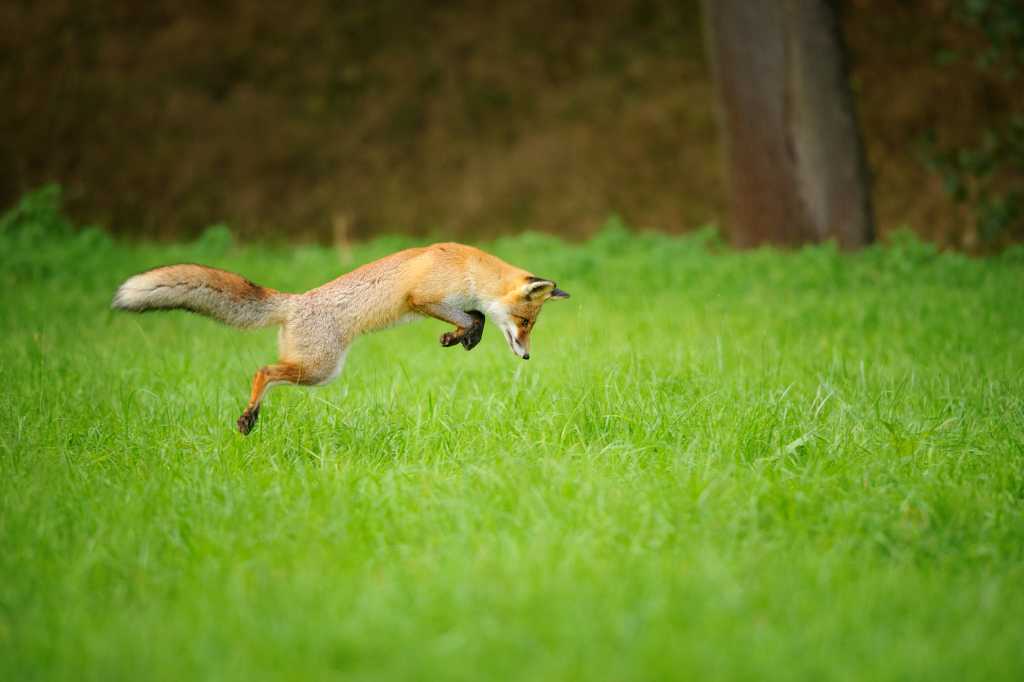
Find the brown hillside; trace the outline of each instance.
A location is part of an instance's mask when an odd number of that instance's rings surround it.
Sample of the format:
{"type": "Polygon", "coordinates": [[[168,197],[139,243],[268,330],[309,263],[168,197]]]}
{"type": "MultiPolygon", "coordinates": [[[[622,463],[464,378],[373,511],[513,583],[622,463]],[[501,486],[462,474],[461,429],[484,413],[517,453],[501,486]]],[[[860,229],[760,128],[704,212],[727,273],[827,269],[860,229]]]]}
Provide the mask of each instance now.
{"type": "MultiPolygon", "coordinates": [[[[697,3],[662,0],[484,3],[381,0],[375,3],[335,3],[319,0],[288,6],[237,0],[153,2],[9,2],[0,7],[0,89],[7,104],[0,109],[0,203],[10,204],[22,193],[50,180],[62,183],[73,215],[126,234],[166,237],[194,234],[211,223],[226,222],[243,234],[282,234],[329,239],[339,228],[356,237],[393,230],[479,236],[526,227],[574,236],[588,234],[614,212],[633,225],[680,232],[720,218],[725,203],[697,3]]],[[[922,15],[939,21],[942,3],[895,3],[865,0],[848,4],[847,29],[856,64],[855,79],[877,179],[877,203],[882,230],[907,223],[946,242],[961,242],[964,224],[914,156],[912,142],[929,124],[969,130],[978,115],[974,89],[931,63],[936,31],[919,25],[922,15]],[[938,92],[968,101],[952,113],[934,106],[938,92]]]]}

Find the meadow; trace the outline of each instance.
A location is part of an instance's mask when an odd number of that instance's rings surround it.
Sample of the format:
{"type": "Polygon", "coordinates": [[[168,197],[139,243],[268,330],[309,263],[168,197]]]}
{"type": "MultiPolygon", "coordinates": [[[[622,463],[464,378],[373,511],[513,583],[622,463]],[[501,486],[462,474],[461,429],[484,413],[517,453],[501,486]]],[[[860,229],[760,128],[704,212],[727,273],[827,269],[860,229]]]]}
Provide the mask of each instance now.
{"type": "Polygon", "coordinates": [[[849,256],[828,246],[792,252],[728,250],[707,230],[683,238],[632,232],[614,223],[585,244],[531,233],[480,244],[511,262],[555,280],[574,297],[546,306],[533,333],[532,360],[515,359],[491,324],[474,352],[439,347],[440,322],[426,321],[365,337],[354,345],[342,378],[326,388],[274,390],[249,438],[234,431],[254,369],[274,359],[275,331],[240,332],[188,313],[114,314],[108,304],[119,281],[150,266],[183,261],[213,264],[282,290],[301,291],[414,241],[393,236],[357,246],[349,253],[315,245],[239,244],[221,227],[188,244],[125,243],[67,225],[47,195],[35,195],[0,222],[0,379],[0,679],[7,680],[651,680],[678,679],[791,680],[1024,680],[1024,250],[982,260],[937,251],[906,236],[849,256]]]}

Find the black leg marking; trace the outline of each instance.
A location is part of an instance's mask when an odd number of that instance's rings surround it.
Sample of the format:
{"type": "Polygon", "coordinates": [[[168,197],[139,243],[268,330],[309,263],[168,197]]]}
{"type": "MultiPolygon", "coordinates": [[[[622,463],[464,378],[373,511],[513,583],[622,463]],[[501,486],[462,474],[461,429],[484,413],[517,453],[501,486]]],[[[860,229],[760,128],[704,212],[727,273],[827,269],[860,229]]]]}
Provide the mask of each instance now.
{"type": "Polygon", "coordinates": [[[460,344],[464,346],[466,350],[470,350],[480,343],[482,336],[485,320],[484,315],[477,311],[466,311],[473,319],[472,326],[466,329],[460,329],[442,334],[440,338],[440,344],[444,347],[452,347],[460,344]]]}
{"type": "Polygon", "coordinates": [[[478,345],[481,340],[485,322],[485,316],[478,311],[467,311],[467,314],[474,318],[474,324],[464,335],[461,340],[462,344],[467,351],[471,350],[478,345]]]}

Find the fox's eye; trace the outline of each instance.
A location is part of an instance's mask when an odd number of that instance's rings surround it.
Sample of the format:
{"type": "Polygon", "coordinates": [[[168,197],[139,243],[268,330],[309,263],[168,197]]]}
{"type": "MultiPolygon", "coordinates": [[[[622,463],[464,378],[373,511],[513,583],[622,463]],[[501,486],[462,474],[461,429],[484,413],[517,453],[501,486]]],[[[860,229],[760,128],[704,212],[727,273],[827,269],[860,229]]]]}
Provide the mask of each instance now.
{"type": "Polygon", "coordinates": [[[529,320],[526,318],[521,317],[517,317],[517,322],[520,327],[525,329],[529,324],[529,320]]]}

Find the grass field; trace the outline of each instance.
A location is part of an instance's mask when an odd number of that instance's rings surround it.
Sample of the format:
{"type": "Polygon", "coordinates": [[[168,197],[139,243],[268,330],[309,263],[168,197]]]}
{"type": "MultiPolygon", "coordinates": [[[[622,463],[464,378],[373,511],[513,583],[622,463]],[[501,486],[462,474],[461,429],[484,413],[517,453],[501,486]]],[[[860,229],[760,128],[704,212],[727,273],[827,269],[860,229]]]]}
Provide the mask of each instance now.
{"type": "MultiPolygon", "coordinates": [[[[124,245],[89,230],[72,236],[47,207],[30,203],[1,226],[3,297],[0,309],[0,680],[374,679],[489,680],[835,679],[840,680],[1024,680],[1024,253],[977,261],[905,241],[846,257],[832,250],[728,252],[709,237],[671,238],[609,230],[582,246],[531,234],[483,245],[506,259],[557,280],[574,298],[547,306],[534,332],[531,362],[515,359],[491,325],[473,353],[438,346],[442,325],[431,320],[366,337],[355,345],[340,381],[321,389],[279,388],[269,396],[255,432],[246,439],[233,430],[254,370],[274,357],[274,331],[240,332],[183,312],[137,316],[109,312],[112,290],[129,274],[158,264],[194,260],[238,271],[267,286],[302,291],[343,271],[338,252],[314,246],[232,245],[220,230],[184,245],[124,245]]],[[[392,239],[357,247],[353,262],[369,260],[408,243],[392,239]]]]}

